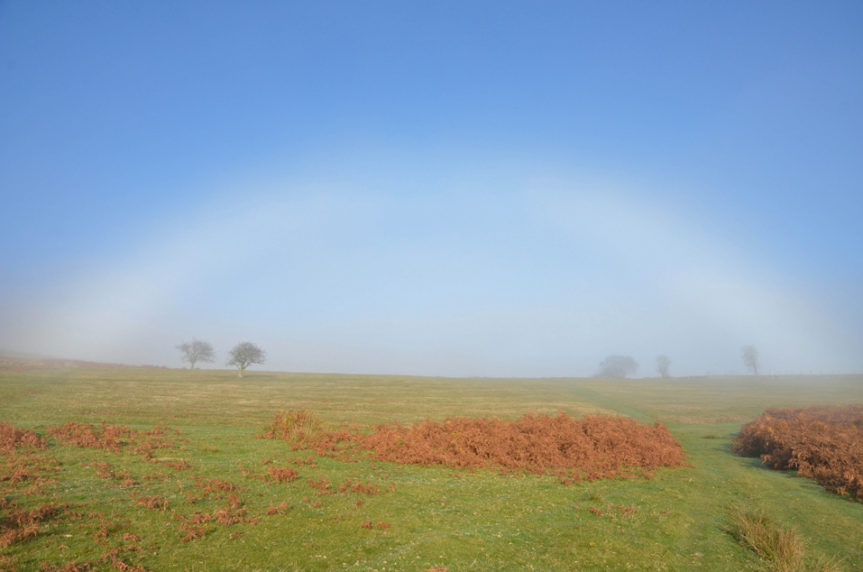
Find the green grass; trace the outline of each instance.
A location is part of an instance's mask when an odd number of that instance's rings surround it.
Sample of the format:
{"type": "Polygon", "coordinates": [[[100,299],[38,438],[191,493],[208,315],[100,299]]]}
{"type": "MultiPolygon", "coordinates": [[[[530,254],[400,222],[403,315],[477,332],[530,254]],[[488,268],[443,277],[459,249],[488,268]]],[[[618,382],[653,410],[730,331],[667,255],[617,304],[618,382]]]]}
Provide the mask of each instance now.
{"type": "Polygon", "coordinates": [[[863,402],[863,377],[705,378],[661,380],[539,380],[461,379],[250,372],[241,380],[233,372],[131,369],[70,369],[0,373],[0,420],[40,431],[65,421],[123,423],[142,430],[161,422],[181,430],[184,443],[163,456],[188,460],[191,470],[175,470],[125,450],[120,454],[53,444],[41,454],[60,462],[55,482],[36,494],[25,494],[27,484],[0,483],[0,491],[27,507],[53,500],[70,504],[57,518],[43,522],[40,536],[0,549],[0,565],[35,571],[44,563],[96,561],[111,548],[138,545],[144,550],[119,553],[124,561],[155,570],[424,570],[439,565],[454,570],[634,569],[639,570],[768,570],[772,564],[735,537],[733,526],[735,506],[762,514],[783,529],[793,529],[812,561],[834,557],[850,571],[863,559],[863,506],[827,493],[810,480],[763,469],[757,460],[732,456],[729,441],[742,424],[769,407],[863,402]],[[658,471],[654,479],[603,481],[563,486],[553,477],[406,466],[362,460],[354,463],[316,457],[316,464],[301,464],[311,453],[292,450],[283,442],[255,439],[281,410],[310,409],[329,427],[438,419],[455,415],[517,418],[525,413],[618,414],[665,422],[686,450],[691,467],[658,471]],[[210,526],[203,538],[184,543],[179,517],[220,510],[228,499],[206,498],[190,504],[188,494],[197,492],[195,476],[237,483],[248,516],[259,521],[210,526]],[[375,483],[381,494],[346,493],[321,495],[308,482],[325,478],[336,485],[349,480],[375,483]],[[244,470],[263,474],[266,459],[278,466],[295,466],[301,478],[281,485],[243,475],[244,470]],[[137,483],[131,487],[98,476],[94,464],[107,461],[115,471],[128,471],[137,483]],[[135,505],[134,496],[162,496],[169,501],[165,512],[135,505]],[[95,512],[111,523],[107,538],[94,538],[100,524],[95,512]],[[280,514],[266,515],[268,507],[287,506],[280,514]],[[123,540],[123,533],[140,540],[123,540]]]}

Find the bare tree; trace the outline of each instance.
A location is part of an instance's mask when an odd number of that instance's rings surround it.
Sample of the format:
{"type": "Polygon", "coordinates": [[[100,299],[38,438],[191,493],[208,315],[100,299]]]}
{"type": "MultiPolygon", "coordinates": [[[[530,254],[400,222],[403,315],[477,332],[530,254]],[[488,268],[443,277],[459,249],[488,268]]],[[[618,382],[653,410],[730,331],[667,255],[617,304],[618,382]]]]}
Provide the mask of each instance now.
{"type": "Polygon", "coordinates": [[[238,368],[238,376],[242,378],[244,370],[250,365],[255,364],[263,364],[265,359],[264,351],[255,345],[249,342],[243,342],[236,345],[230,352],[231,359],[226,364],[230,366],[234,366],[238,368]]]}
{"type": "Polygon", "coordinates": [[[179,345],[176,348],[182,352],[182,360],[189,363],[190,369],[194,369],[197,362],[212,362],[214,358],[213,348],[209,343],[197,340],[190,341],[179,345]]]}
{"type": "Polygon", "coordinates": [[[667,378],[671,377],[669,370],[671,361],[665,354],[657,356],[656,361],[656,368],[658,372],[662,378],[667,378]]]}
{"type": "Polygon", "coordinates": [[[742,353],[742,357],[745,367],[751,371],[754,375],[758,375],[759,371],[759,357],[757,349],[752,345],[747,345],[742,347],[741,351],[742,353]]]}
{"type": "Polygon", "coordinates": [[[638,368],[638,364],[631,356],[617,355],[612,355],[605,358],[600,364],[600,368],[595,377],[608,378],[626,378],[627,376],[636,372],[638,368]]]}

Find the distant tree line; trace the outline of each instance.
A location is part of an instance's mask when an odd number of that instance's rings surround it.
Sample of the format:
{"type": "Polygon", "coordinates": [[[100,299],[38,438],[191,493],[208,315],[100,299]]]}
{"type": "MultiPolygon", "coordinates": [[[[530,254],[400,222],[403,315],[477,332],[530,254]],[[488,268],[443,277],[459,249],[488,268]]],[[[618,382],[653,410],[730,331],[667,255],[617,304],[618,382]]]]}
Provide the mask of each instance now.
{"type": "MultiPolygon", "coordinates": [[[[602,378],[626,378],[637,372],[639,365],[635,359],[627,355],[609,355],[601,362],[595,377],[602,378]]],[[[752,344],[741,347],[741,354],[745,368],[754,375],[759,375],[760,363],[758,351],[752,344]]],[[[667,355],[662,354],[656,357],[656,371],[662,379],[672,377],[670,372],[671,360],[667,355]]]]}
{"type": "MultiPolygon", "coordinates": [[[[240,342],[229,351],[229,358],[225,365],[237,368],[239,377],[243,376],[244,371],[251,365],[263,364],[265,360],[265,353],[261,348],[250,342],[240,342]]],[[[600,378],[626,378],[638,372],[639,364],[632,356],[615,354],[607,356],[599,365],[599,369],[594,376],[600,378]]],[[[214,352],[212,346],[207,342],[194,339],[190,342],[186,342],[176,346],[181,353],[183,361],[188,363],[190,369],[194,369],[197,363],[214,361],[214,352]]],[[[752,344],[741,347],[741,354],[744,365],[753,375],[758,375],[760,366],[758,350],[752,344]]],[[[671,359],[663,354],[656,357],[656,372],[663,378],[670,378],[671,359]]]]}
{"type": "MultiPolygon", "coordinates": [[[[250,366],[256,364],[263,364],[265,360],[265,353],[261,348],[250,342],[240,342],[229,353],[229,359],[226,364],[237,368],[239,377],[243,376],[244,371],[250,366]]],[[[176,346],[181,353],[182,360],[189,364],[190,370],[195,368],[196,364],[203,362],[214,362],[214,353],[212,345],[207,342],[197,340],[193,340],[176,346]]]]}

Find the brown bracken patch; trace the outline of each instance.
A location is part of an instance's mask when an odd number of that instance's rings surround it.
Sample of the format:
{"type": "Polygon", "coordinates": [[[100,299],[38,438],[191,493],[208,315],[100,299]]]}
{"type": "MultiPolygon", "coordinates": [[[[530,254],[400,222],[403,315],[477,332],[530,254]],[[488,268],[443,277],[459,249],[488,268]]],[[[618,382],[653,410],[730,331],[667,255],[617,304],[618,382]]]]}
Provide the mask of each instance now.
{"type": "Polygon", "coordinates": [[[863,502],[863,405],[850,405],[842,407],[811,407],[799,409],[769,409],[753,421],[745,425],[733,441],[732,450],[739,455],[750,457],[759,457],[768,468],[783,470],[797,470],[799,475],[813,478],[827,490],[863,502]]]}
{"type": "MultiPolygon", "coordinates": [[[[409,427],[396,424],[378,426],[374,432],[366,434],[355,431],[317,432],[314,436],[298,431],[290,433],[288,440],[295,449],[313,449],[320,455],[348,459],[363,451],[373,459],[407,464],[436,465],[464,468],[492,467],[499,470],[557,474],[562,483],[567,484],[575,481],[640,475],[650,477],[655,468],[685,465],[685,454],[666,427],[659,423],[647,426],[627,417],[588,416],[580,419],[571,417],[561,412],[556,416],[527,414],[517,421],[505,421],[495,418],[451,418],[441,422],[426,420],[409,427]]],[[[277,417],[271,427],[280,427],[286,424],[277,417]]],[[[272,431],[265,436],[280,438],[282,434],[272,431]]]]}
{"type": "Polygon", "coordinates": [[[289,467],[284,467],[268,466],[268,477],[269,479],[279,483],[290,482],[299,478],[299,474],[296,469],[289,467]]]}
{"type": "Polygon", "coordinates": [[[0,454],[10,454],[21,448],[30,449],[45,449],[45,440],[33,431],[28,429],[18,428],[9,423],[4,422],[0,422],[0,454]]]}
{"type": "Polygon", "coordinates": [[[28,510],[19,508],[15,501],[9,500],[4,497],[0,497],[0,514],[5,514],[0,521],[0,547],[7,547],[14,543],[20,542],[38,535],[40,531],[40,523],[57,515],[61,508],[66,506],[51,503],[28,510]]]}

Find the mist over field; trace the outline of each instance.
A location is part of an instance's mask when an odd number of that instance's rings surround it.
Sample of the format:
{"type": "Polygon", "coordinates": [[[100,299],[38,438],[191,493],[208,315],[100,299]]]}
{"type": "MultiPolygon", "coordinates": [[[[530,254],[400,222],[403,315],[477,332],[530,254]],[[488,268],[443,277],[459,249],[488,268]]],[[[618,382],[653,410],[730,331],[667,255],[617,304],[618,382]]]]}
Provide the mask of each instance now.
{"type": "Polygon", "coordinates": [[[767,368],[783,372],[850,371],[856,367],[855,338],[834,309],[815,299],[743,245],[708,230],[712,224],[650,198],[585,183],[544,184],[525,176],[483,177],[480,191],[450,190],[444,196],[404,197],[397,192],[397,181],[378,183],[371,192],[357,193],[316,182],[317,190],[285,194],[280,189],[303,188],[309,184],[272,182],[257,196],[233,188],[192,214],[174,215],[151,236],[136,237],[134,249],[66,276],[62,283],[45,284],[5,311],[4,323],[18,325],[2,342],[4,347],[93,360],[178,365],[177,343],[196,337],[210,341],[222,355],[237,341],[250,338],[267,350],[271,369],[449,375],[542,376],[592,375],[601,359],[611,353],[631,353],[642,365],[641,374],[654,376],[653,359],[658,354],[670,354],[675,374],[734,373],[742,370],[739,346],[756,343],[767,368]],[[503,181],[517,189],[494,193],[503,181]]]}
{"type": "Polygon", "coordinates": [[[763,373],[863,372],[863,232],[859,223],[863,119],[859,4],[831,2],[814,13],[802,7],[702,7],[509,4],[499,12],[488,5],[372,7],[336,3],[337,8],[268,4],[255,10],[190,3],[178,7],[144,6],[107,11],[93,4],[54,6],[10,3],[0,9],[0,52],[5,68],[0,85],[0,222],[0,350],[100,361],[181,366],[177,344],[197,338],[213,344],[217,359],[204,367],[224,367],[230,347],[248,339],[267,351],[266,369],[317,372],[393,373],[452,376],[591,376],[609,354],[631,355],[640,365],[636,376],[656,376],[655,357],[667,354],[672,376],[743,373],[742,346],[757,347],[763,373]]]}

